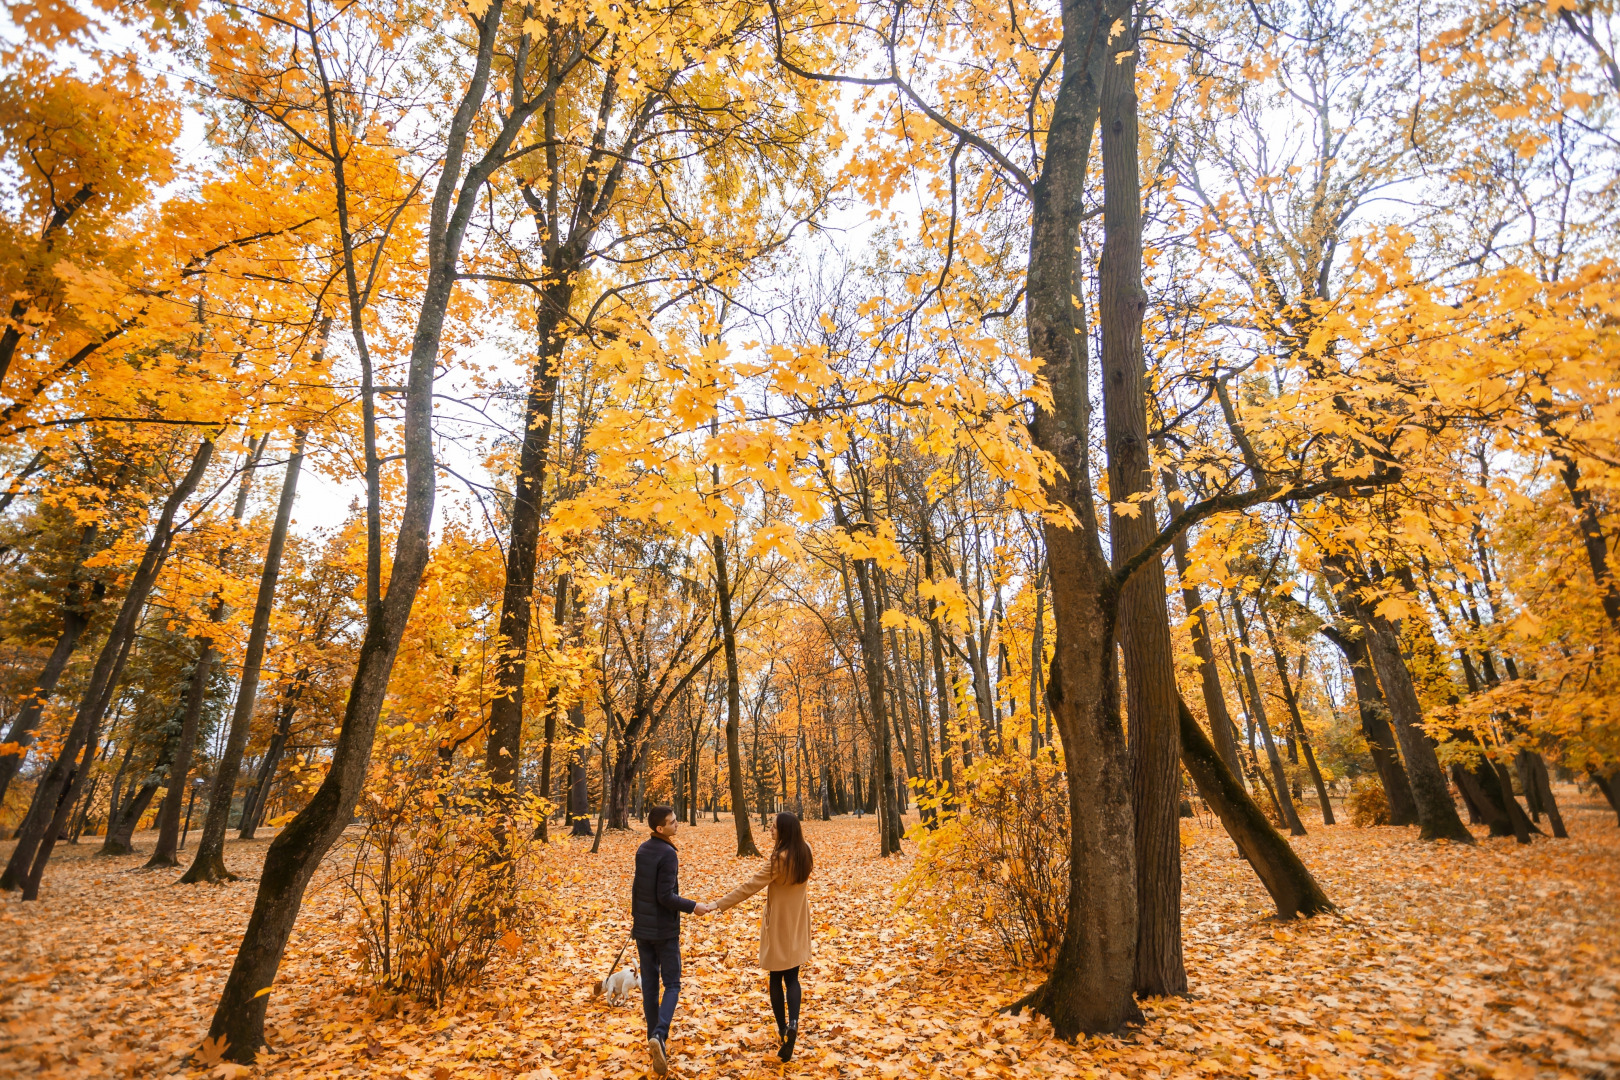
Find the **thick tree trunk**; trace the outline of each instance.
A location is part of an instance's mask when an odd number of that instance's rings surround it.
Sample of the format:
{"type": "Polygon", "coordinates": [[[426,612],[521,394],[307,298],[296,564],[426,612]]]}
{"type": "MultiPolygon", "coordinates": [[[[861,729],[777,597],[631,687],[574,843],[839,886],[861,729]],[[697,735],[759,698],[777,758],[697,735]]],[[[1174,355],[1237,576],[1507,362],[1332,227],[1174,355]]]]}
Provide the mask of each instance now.
{"type": "Polygon", "coordinates": [[[1333,905],[1284,837],[1274,829],[1233,772],[1224,763],[1183,702],[1177,701],[1182,752],[1181,759],[1204,801],[1211,807],[1274,901],[1279,919],[1307,916],[1333,910],[1333,905]]]}
{"type": "Polygon", "coordinates": [[[132,642],[138,619],[172,544],[174,519],[180,507],[199,484],[212,458],[215,443],[206,437],[199,445],[186,474],[165,501],[147,543],[140,563],[132,576],[121,607],[101,651],[80,706],[57,757],[36,788],[33,799],[4,874],[0,876],[0,889],[20,888],[41,844],[50,817],[69,781],[72,768],[93,731],[98,730],[132,642]]]}
{"type": "Polygon", "coordinates": [[[1115,659],[1116,594],[1113,575],[1096,530],[1097,512],[1091,485],[1089,363],[1082,281],[1076,256],[1089,149],[1097,120],[1100,82],[1112,51],[1106,41],[1110,26],[1130,14],[1128,4],[1103,0],[1066,0],[1062,8],[1063,72],[1051,114],[1043,170],[1031,189],[1031,226],[1025,308],[1031,358],[1042,363],[1050,388],[1050,409],[1036,408],[1030,427],[1032,439],[1060,468],[1048,487],[1047,498],[1073,515],[1066,525],[1047,517],[1043,525],[1052,580],[1055,654],[1049,670],[1047,696],[1064,750],[1070,819],[1070,884],[1064,935],[1047,981],[1012,1008],[1032,1007],[1049,1017],[1059,1038],[1116,1030],[1141,1016],[1134,998],[1137,930],[1135,847],[1129,757],[1120,715],[1115,659]]]}
{"type": "Polygon", "coordinates": [[[1397,753],[1394,735],[1390,728],[1389,711],[1376,677],[1362,635],[1342,632],[1334,626],[1322,626],[1320,631],[1341,650],[1351,671],[1362,732],[1385,793],[1391,825],[1406,826],[1417,822],[1417,813],[1406,772],[1397,753]]]}
{"type": "MultiPolygon", "coordinates": [[[[243,753],[249,738],[272,611],[304,453],[306,434],[301,430],[296,433],[292,453],[287,464],[259,583],[237,696],[228,730],[224,750],[215,772],[196,857],[181,882],[215,882],[234,879],[224,862],[225,837],[243,753]]],[[[244,800],[241,823],[245,824],[250,809],[244,800]]]]}
{"type": "MultiPolygon", "coordinates": [[[[1153,541],[1159,529],[1152,494],[1153,476],[1147,425],[1147,380],[1141,338],[1146,299],[1141,282],[1142,251],[1136,77],[1138,47],[1132,19],[1126,18],[1109,46],[1115,62],[1106,65],[1099,105],[1104,182],[1104,241],[1099,272],[1098,310],[1110,498],[1111,561],[1116,569],[1153,541]],[[1134,514],[1122,514],[1117,507],[1134,500],[1134,514]]],[[[1180,995],[1188,991],[1181,938],[1180,793],[1178,696],[1162,558],[1148,560],[1120,589],[1119,634],[1125,677],[1134,820],[1136,894],[1138,907],[1135,990],[1145,996],[1180,995]]]]}
{"type": "Polygon", "coordinates": [[[612,763],[612,797],[608,805],[608,828],[620,830],[628,830],[632,811],[632,801],[635,794],[635,781],[638,770],[638,752],[626,741],[622,741],[612,763]]]}
{"type": "Polygon", "coordinates": [[[1387,620],[1370,611],[1354,594],[1357,581],[1344,557],[1336,557],[1327,564],[1338,575],[1342,605],[1354,612],[1365,631],[1365,642],[1388,705],[1414,797],[1421,837],[1427,840],[1444,839],[1472,845],[1473,837],[1460,819],[1433,746],[1422,726],[1422,711],[1411,676],[1400,647],[1398,630],[1387,620]]]}
{"type": "Polygon", "coordinates": [[[1531,790],[1536,791],[1536,801],[1541,811],[1547,815],[1555,838],[1567,838],[1568,834],[1559,808],[1550,786],[1550,779],[1544,759],[1536,751],[1524,750],[1519,752],[1517,761],[1522,761],[1528,774],[1527,793],[1531,790]]]}
{"type": "Polygon", "coordinates": [[[1588,775],[1604,796],[1620,823],[1620,773],[1612,772],[1604,772],[1594,768],[1588,768],[1588,775]]]}

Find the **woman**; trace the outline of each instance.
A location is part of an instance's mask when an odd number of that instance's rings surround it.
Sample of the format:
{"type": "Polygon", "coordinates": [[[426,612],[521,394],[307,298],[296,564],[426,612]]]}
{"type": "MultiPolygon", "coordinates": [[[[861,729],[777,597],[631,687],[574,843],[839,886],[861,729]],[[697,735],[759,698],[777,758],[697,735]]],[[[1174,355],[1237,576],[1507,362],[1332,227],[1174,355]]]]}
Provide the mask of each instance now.
{"type": "Polygon", "coordinates": [[[791,1059],[796,1040],[801,997],[798,970],[811,956],[811,924],[805,885],[813,869],[812,853],[803,836],[801,823],[793,813],[778,813],[773,826],[775,844],[770,858],[753,877],[730,892],[713,905],[715,910],[725,912],[765,888],[766,900],[761,922],[759,965],[770,973],[769,992],[780,1038],[779,1057],[784,1063],[791,1059]]]}

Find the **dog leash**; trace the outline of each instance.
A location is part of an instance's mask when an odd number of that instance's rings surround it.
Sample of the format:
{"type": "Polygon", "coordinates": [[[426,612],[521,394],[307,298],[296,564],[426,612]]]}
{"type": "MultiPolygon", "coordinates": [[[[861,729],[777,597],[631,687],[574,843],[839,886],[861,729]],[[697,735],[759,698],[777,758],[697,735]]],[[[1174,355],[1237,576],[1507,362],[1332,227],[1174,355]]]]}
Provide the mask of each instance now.
{"type": "Polygon", "coordinates": [[[633,938],[633,934],[628,936],[624,944],[621,948],[610,969],[608,976],[610,978],[616,970],[619,963],[633,938]]]}
{"type": "Polygon", "coordinates": [[[608,973],[598,985],[598,994],[606,987],[607,980],[611,979],[617,968],[619,963],[633,938],[633,931],[619,951],[608,973]]]}

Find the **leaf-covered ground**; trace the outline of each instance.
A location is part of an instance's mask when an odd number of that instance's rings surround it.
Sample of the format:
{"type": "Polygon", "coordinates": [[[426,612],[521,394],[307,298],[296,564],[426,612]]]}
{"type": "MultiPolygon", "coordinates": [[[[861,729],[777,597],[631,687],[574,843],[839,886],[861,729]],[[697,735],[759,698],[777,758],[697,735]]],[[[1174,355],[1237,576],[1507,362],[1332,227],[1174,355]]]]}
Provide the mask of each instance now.
{"type": "MultiPolygon", "coordinates": [[[[1286,926],[1268,920],[1266,897],[1217,826],[1189,822],[1184,831],[1186,941],[1191,997],[1145,1003],[1146,1024],[1128,1035],[1069,1045],[1054,1040],[1045,1021],[1000,1017],[994,1009],[1030,986],[1032,975],[1007,973],[989,947],[958,943],[944,951],[892,906],[891,891],[909,860],[878,860],[874,819],[809,823],[818,869],[811,885],[819,954],[804,975],[805,1007],[798,1058],[785,1068],[777,1062],[764,978],[753,966],[759,899],[727,915],[687,920],[685,987],[670,1049],[676,1077],[1106,1076],[1595,1077],[1620,1075],[1620,831],[1612,814],[1565,791],[1573,839],[1519,848],[1510,841],[1484,840],[1476,850],[1422,844],[1403,829],[1316,828],[1298,847],[1344,913],[1286,926]]],[[[605,838],[601,854],[566,852],[571,871],[551,945],[501,968],[477,996],[443,1012],[370,1016],[352,985],[352,943],[341,931],[341,894],[329,885],[310,897],[269,1007],[275,1054],[262,1056],[256,1075],[396,1078],[629,1077],[646,1073],[639,1003],[611,1007],[589,995],[624,940],[630,863],[639,832],[605,838]]],[[[188,1055],[199,1043],[254,895],[252,879],[221,887],[173,885],[177,873],[139,873],[142,858],[92,859],[90,846],[62,849],[39,904],[0,898],[0,1075],[70,1077],[202,1074],[188,1055]]],[[[747,874],[749,863],[732,858],[729,820],[682,831],[683,893],[710,900],[747,874]]],[[[233,867],[255,873],[264,841],[229,848],[233,867]]]]}

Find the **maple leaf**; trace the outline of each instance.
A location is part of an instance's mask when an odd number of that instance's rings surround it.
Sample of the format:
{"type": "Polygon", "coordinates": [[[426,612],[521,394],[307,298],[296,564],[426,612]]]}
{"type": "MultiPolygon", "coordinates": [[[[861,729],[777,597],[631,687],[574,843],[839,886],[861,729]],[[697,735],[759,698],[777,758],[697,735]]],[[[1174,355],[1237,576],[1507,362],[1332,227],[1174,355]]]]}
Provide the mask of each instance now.
{"type": "Polygon", "coordinates": [[[218,1066],[223,1060],[223,1056],[229,1046],[228,1039],[223,1034],[213,1038],[205,1038],[193,1055],[206,1067],[218,1066]]]}

